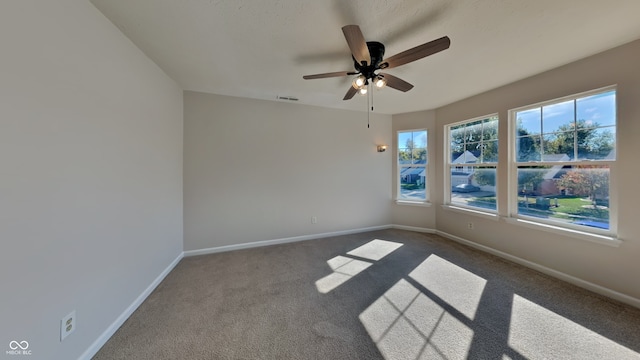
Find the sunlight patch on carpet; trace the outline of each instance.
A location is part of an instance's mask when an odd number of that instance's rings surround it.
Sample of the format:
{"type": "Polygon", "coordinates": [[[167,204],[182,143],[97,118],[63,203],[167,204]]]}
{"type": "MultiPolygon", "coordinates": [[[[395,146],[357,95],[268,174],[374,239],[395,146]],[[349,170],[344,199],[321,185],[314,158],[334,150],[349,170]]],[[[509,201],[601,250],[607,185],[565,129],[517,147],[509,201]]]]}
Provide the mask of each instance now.
{"type": "Polygon", "coordinates": [[[466,359],[473,336],[473,331],[405,280],[401,279],[358,316],[360,320],[386,360],[401,359],[466,359]]]}
{"type": "Polygon", "coordinates": [[[592,358],[608,359],[612,358],[621,359],[640,359],[640,354],[558,314],[514,293],[509,334],[509,345],[525,357],[530,358],[572,358],[579,359],[592,358]]]}
{"type": "Polygon", "coordinates": [[[334,272],[316,281],[315,285],[318,291],[323,294],[331,291],[344,283],[367,268],[372,265],[371,263],[341,256],[337,256],[327,261],[327,262],[334,272]]]}
{"type": "Polygon", "coordinates": [[[400,243],[377,239],[375,239],[359,247],[348,252],[347,254],[371,260],[377,261],[381,259],[397,249],[403,245],[400,243]]]}
{"type": "Polygon", "coordinates": [[[486,284],[486,280],[442,258],[432,254],[409,274],[409,276],[444,301],[459,311],[471,320],[474,319],[480,300],[486,284]]]}
{"type": "MultiPolygon", "coordinates": [[[[346,282],[354,276],[360,273],[373,264],[365,261],[339,255],[327,261],[327,263],[334,272],[316,281],[315,286],[319,292],[325,294],[331,291],[346,282]]],[[[348,252],[347,254],[361,258],[377,261],[383,258],[403,245],[400,243],[376,239],[371,241],[348,252]]]]}

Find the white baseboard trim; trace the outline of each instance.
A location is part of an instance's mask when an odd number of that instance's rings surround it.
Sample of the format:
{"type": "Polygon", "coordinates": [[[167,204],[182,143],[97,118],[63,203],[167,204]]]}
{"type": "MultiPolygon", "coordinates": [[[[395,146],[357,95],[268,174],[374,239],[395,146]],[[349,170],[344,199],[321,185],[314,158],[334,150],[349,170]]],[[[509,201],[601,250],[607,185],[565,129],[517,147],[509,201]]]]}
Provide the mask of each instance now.
{"type": "Polygon", "coordinates": [[[79,358],[79,360],[90,360],[104,345],[131,315],[146,299],[160,283],[175,267],[183,257],[185,253],[181,252],[155,279],[134,301],[91,345],[79,358]]]}
{"type": "Polygon", "coordinates": [[[184,251],[184,256],[186,257],[224,252],[266,246],[296,242],[323,238],[335,236],[345,235],[365,232],[392,228],[392,225],[380,225],[382,226],[377,226],[355,229],[331,232],[306,235],[276,239],[251,242],[247,243],[228,245],[195,250],[184,251]]]}
{"type": "Polygon", "coordinates": [[[635,298],[627,295],[573,276],[521,258],[463,238],[441,231],[435,231],[436,234],[447,238],[457,242],[474,248],[497,256],[518,264],[538,271],[553,277],[567,282],[599,294],[619,301],[640,309],[640,299],[635,298]]]}
{"type": "Polygon", "coordinates": [[[391,228],[410,231],[426,233],[435,234],[437,230],[433,229],[420,227],[410,226],[400,225],[394,224],[390,226],[391,228]]]}

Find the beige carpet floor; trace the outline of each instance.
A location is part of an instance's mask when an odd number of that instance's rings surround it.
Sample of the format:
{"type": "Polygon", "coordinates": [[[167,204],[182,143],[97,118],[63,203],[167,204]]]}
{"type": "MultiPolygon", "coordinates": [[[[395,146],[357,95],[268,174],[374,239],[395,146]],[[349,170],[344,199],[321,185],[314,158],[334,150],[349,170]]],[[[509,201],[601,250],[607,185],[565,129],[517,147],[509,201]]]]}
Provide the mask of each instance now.
{"type": "Polygon", "coordinates": [[[520,266],[433,235],[390,229],[280,245],[185,258],[177,266],[102,348],[93,359],[448,359],[640,359],[640,310],[609,299],[520,266]]]}

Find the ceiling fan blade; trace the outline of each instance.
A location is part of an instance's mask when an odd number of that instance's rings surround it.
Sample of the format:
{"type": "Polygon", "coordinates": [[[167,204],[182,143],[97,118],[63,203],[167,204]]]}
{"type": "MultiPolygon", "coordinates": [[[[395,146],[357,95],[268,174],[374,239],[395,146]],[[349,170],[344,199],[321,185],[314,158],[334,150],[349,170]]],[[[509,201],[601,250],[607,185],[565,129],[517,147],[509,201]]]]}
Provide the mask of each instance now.
{"type": "Polygon", "coordinates": [[[337,77],[346,76],[354,74],[353,72],[343,71],[339,71],[341,72],[321,73],[322,74],[307,75],[303,76],[303,79],[317,79],[324,78],[337,77]]]}
{"type": "Polygon", "coordinates": [[[381,69],[397,67],[420,59],[425,57],[447,49],[450,47],[450,39],[446,36],[427,43],[423,44],[402,52],[383,60],[379,67],[381,69]]]}
{"type": "Polygon", "coordinates": [[[378,74],[382,75],[386,81],[386,86],[390,87],[403,92],[407,92],[408,91],[414,87],[413,85],[399,78],[389,74],[383,73],[378,74]]]}
{"type": "Polygon", "coordinates": [[[344,100],[349,100],[354,97],[358,90],[356,89],[352,86],[350,86],[349,90],[348,90],[343,99],[344,100]]]}
{"type": "Polygon", "coordinates": [[[353,56],[361,65],[365,61],[368,65],[371,61],[371,57],[366,42],[362,33],[358,25],[347,25],[341,28],[353,56]]]}

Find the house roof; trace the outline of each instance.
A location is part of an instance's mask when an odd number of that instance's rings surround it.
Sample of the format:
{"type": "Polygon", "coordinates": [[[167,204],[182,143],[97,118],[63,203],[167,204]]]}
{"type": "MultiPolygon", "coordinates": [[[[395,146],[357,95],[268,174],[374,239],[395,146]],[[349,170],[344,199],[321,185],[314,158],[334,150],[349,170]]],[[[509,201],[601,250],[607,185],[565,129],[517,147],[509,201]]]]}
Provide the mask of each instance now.
{"type": "Polygon", "coordinates": [[[415,168],[413,167],[408,167],[401,171],[401,176],[404,176],[417,174],[421,176],[424,176],[424,168],[420,167],[415,168]]]}
{"type": "Polygon", "coordinates": [[[603,160],[615,160],[616,158],[616,150],[615,148],[611,150],[603,160]]]}
{"type": "Polygon", "coordinates": [[[452,163],[457,164],[471,163],[475,163],[478,159],[474,154],[467,150],[463,153],[455,159],[452,163]]]}

